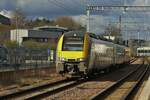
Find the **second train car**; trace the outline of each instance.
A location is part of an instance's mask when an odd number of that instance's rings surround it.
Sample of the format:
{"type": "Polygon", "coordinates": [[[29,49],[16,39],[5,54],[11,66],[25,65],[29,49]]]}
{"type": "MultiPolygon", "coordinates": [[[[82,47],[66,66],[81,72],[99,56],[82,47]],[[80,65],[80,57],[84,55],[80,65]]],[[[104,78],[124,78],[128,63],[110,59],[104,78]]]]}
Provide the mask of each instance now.
{"type": "Polygon", "coordinates": [[[123,63],[128,61],[129,59],[129,58],[125,51],[127,47],[125,46],[102,40],[93,36],[89,33],[80,32],[76,31],[72,31],[70,32],[64,33],[60,38],[58,42],[57,48],[56,67],[56,72],[62,75],[68,75],[72,77],[75,76],[86,76],[96,72],[99,72],[103,70],[109,70],[110,66],[123,63]]]}

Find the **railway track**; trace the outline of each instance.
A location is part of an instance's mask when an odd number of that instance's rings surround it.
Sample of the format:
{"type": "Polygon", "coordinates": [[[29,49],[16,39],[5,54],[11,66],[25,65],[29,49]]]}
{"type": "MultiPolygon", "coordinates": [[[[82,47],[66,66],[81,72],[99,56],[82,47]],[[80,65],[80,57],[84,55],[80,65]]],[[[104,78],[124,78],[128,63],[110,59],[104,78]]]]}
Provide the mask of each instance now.
{"type": "Polygon", "coordinates": [[[138,58],[134,58],[130,60],[129,63],[130,64],[136,61],[137,59],[138,58]]]}
{"type": "Polygon", "coordinates": [[[46,100],[72,100],[72,98],[74,98],[78,100],[89,100],[90,97],[98,93],[100,92],[98,91],[102,91],[105,88],[114,83],[118,80],[120,79],[136,68],[140,65],[132,65],[128,66],[128,65],[125,67],[121,68],[117,70],[115,70],[109,73],[101,75],[99,77],[90,79],[86,82],[82,84],[80,84],[74,87],[53,95],[43,99],[46,100]]]}
{"type": "Polygon", "coordinates": [[[15,91],[11,93],[3,95],[0,95],[0,99],[11,100],[9,99],[18,100],[26,100],[37,99],[41,99],[56,94],[62,91],[64,91],[71,88],[81,84],[88,81],[90,79],[81,79],[75,80],[71,79],[67,80],[68,79],[64,80],[63,80],[52,83],[40,84],[42,85],[26,89],[20,89],[19,91],[15,91]]]}
{"type": "Polygon", "coordinates": [[[69,79],[64,79],[66,80],[61,80],[56,82],[50,83],[42,84],[38,86],[32,87],[30,89],[30,87],[26,89],[24,88],[22,88],[17,91],[12,92],[7,94],[0,95],[0,99],[5,100],[3,99],[8,100],[27,100],[40,98],[47,95],[48,93],[48,95],[52,95],[53,94],[64,90],[75,85],[79,84],[84,81],[86,80],[81,80],[77,79],[79,80],[69,79]]]}
{"type": "Polygon", "coordinates": [[[142,80],[146,74],[146,73],[148,70],[148,66],[141,65],[143,66],[140,66],[133,71],[128,74],[116,82],[107,87],[102,91],[101,91],[97,94],[91,97],[90,99],[93,100],[105,100],[103,99],[112,100],[128,100],[132,98],[130,97],[134,95],[132,94],[136,91],[134,91],[143,80],[142,80]]]}

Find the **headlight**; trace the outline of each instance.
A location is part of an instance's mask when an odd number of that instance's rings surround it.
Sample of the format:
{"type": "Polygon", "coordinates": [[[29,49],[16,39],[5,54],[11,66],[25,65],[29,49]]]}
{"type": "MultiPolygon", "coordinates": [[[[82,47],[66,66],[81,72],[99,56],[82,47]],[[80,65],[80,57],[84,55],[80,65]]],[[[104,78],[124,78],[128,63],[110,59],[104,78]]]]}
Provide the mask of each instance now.
{"type": "Polygon", "coordinates": [[[62,61],[67,61],[67,59],[65,58],[61,58],[60,56],[59,60],[62,61]]]}
{"type": "Polygon", "coordinates": [[[83,58],[78,58],[77,61],[85,61],[85,59],[83,58]]]}
{"type": "Polygon", "coordinates": [[[65,58],[61,58],[61,61],[65,61],[65,58]]]}
{"type": "Polygon", "coordinates": [[[7,61],[8,60],[3,60],[3,63],[6,63],[7,61]]]}

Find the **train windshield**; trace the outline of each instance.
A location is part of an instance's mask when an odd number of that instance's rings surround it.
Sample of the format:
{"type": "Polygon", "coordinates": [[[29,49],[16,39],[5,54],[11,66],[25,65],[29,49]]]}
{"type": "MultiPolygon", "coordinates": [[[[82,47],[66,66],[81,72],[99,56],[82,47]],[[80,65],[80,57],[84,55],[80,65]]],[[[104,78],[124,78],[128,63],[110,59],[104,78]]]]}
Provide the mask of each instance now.
{"type": "Polygon", "coordinates": [[[62,50],[65,51],[82,51],[83,49],[84,38],[82,37],[64,37],[63,45],[62,50]]]}

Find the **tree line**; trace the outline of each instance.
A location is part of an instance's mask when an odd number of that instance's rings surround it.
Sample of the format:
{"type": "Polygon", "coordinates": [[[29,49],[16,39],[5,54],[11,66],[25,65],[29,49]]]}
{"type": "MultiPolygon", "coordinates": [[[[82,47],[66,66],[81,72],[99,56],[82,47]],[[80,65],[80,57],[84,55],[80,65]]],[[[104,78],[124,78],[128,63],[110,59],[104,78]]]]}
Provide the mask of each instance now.
{"type": "Polygon", "coordinates": [[[44,25],[55,26],[57,25],[61,27],[65,27],[69,29],[70,30],[78,30],[85,29],[81,24],[77,22],[71,17],[65,16],[61,16],[54,19],[50,19],[52,20],[42,17],[44,18],[36,18],[35,20],[29,19],[27,19],[26,15],[22,12],[24,11],[19,10],[15,10],[14,13],[14,15],[11,22],[13,24],[11,24],[13,28],[25,28],[30,29],[31,27],[31,29],[35,27],[44,26],[44,25]]]}

